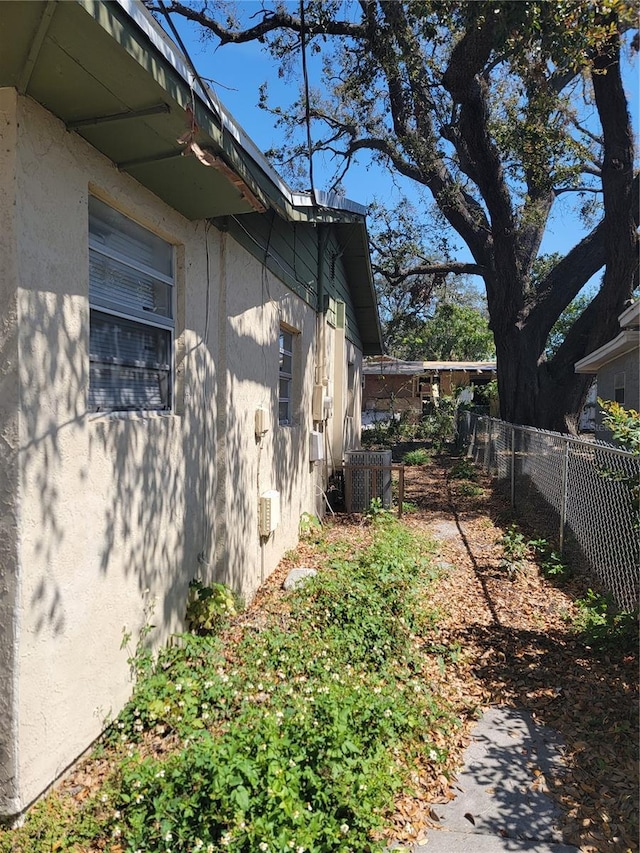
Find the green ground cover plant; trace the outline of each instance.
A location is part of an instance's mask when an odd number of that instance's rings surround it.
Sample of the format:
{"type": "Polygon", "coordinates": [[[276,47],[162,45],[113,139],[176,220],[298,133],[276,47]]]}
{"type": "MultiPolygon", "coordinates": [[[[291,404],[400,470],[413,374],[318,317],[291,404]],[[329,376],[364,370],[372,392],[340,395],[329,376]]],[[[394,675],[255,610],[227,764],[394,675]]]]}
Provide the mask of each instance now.
{"type": "Polygon", "coordinates": [[[427,450],[423,448],[417,448],[419,449],[411,450],[404,454],[403,461],[406,465],[413,466],[422,466],[430,463],[432,459],[432,454],[427,450]]]}
{"type": "Polygon", "coordinates": [[[469,459],[465,457],[461,457],[453,464],[448,473],[450,479],[475,481],[478,475],[477,470],[473,462],[469,459]]]}
{"type": "Polygon", "coordinates": [[[24,828],[0,836],[1,853],[36,853],[101,849],[129,853],[140,851],[263,853],[349,853],[384,850],[380,832],[399,786],[408,786],[408,768],[414,755],[427,756],[435,774],[441,772],[446,756],[441,735],[460,726],[460,721],[432,695],[420,677],[419,635],[433,631],[437,616],[424,605],[433,577],[427,541],[411,533],[387,511],[372,515],[373,543],[358,555],[338,548],[327,554],[328,567],[286,598],[286,615],[259,631],[247,631],[231,648],[222,636],[181,634],[154,659],[139,646],[132,663],[138,677],[131,700],[106,733],[100,748],[112,755],[113,769],[104,785],[75,811],[65,810],[56,794],[44,800],[28,817],[24,828]]]}
{"type": "Polygon", "coordinates": [[[604,651],[616,649],[633,653],[637,650],[638,640],[638,613],[618,609],[611,595],[604,595],[589,588],[583,597],[576,599],[578,610],[573,620],[573,627],[587,646],[598,651],[604,651]]]}

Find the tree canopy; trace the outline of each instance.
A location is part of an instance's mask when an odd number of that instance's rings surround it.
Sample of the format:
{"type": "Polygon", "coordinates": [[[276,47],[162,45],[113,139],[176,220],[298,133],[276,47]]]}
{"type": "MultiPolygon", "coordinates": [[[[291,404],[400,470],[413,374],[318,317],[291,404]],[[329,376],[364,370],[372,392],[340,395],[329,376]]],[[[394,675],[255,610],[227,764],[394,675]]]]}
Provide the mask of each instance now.
{"type": "Polygon", "coordinates": [[[430,277],[451,271],[472,273],[483,278],[498,362],[501,415],[507,420],[563,430],[574,425],[590,379],[574,374],[574,363],[617,333],[617,317],[632,293],[637,269],[638,176],[634,174],[633,136],[621,73],[622,36],[637,20],[637,4],[626,0],[534,2],[457,2],[453,0],[321,0],[307,0],[294,4],[262,4],[245,26],[234,19],[223,2],[173,2],[165,7],[200,24],[223,45],[259,39],[287,72],[300,67],[300,54],[319,53],[323,63],[323,89],[301,86],[301,98],[288,110],[275,113],[284,130],[300,130],[298,145],[289,134],[283,161],[298,162],[310,151],[325,151],[336,161],[336,184],[363,152],[427,190],[440,220],[463,240],[473,261],[463,264],[435,247],[428,257],[417,253],[403,266],[387,258],[389,281],[426,287],[430,277]],[[595,217],[589,234],[540,274],[535,274],[544,232],[559,198],[570,196],[595,217]],[[570,327],[555,352],[548,352],[547,341],[555,322],[588,281],[600,269],[603,276],[594,296],[570,327]]]}

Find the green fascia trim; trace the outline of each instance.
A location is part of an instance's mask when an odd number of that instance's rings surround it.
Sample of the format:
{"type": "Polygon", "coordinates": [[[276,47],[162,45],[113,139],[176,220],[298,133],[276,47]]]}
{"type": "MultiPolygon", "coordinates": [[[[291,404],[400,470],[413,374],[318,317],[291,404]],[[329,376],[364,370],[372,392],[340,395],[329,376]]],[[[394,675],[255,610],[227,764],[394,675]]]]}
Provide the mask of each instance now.
{"type": "Polygon", "coordinates": [[[193,109],[195,120],[199,130],[197,140],[201,146],[214,149],[223,155],[229,164],[247,184],[264,205],[268,206],[268,200],[262,187],[258,184],[243,152],[227,130],[223,129],[220,118],[198,95],[194,96],[186,82],[148,40],[146,36],[119,5],[101,0],[75,0],[79,5],[115,40],[166,93],[169,98],[182,110],[193,109]]]}

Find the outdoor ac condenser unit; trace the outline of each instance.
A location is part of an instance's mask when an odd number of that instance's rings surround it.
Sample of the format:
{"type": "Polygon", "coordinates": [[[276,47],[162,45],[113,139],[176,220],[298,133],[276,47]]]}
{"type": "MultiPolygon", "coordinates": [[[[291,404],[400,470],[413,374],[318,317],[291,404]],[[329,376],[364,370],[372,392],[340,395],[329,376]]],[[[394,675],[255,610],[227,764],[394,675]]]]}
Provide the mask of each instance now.
{"type": "Polygon", "coordinates": [[[392,479],[390,467],[392,463],[392,452],[388,451],[351,451],[346,453],[345,484],[345,501],[347,512],[366,512],[374,498],[380,498],[385,509],[390,509],[392,501],[392,479]],[[389,470],[371,470],[371,466],[386,466],[389,470]]]}

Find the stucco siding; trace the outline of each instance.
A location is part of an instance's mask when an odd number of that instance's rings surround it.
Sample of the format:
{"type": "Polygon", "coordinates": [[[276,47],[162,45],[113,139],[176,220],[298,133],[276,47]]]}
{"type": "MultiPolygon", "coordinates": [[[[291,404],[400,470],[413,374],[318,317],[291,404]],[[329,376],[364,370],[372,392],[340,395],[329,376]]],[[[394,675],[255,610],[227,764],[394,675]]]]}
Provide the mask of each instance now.
{"type": "Polygon", "coordinates": [[[16,660],[19,629],[18,610],[20,571],[19,544],[19,406],[20,396],[18,366],[18,314],[17,293],[18,283],[16,225],[13,215],[16,201],[17,98],[14,90],[0,88],[0,261],[2,268],[0,279],[0,435],[0,600],[0,813],[13,813],[19,806],[17,735],[17,683],[16,660]]]}
{"type": "MultiPolygon", "coordinates": [[[[20,449],[8,494],[10,534],[2,547],[8,569],[26,566],[18,603],[4,596],[0,605],[20,615],[20,639],[16,664],[4,653],[0,665],[19,682],[19,698],[10,719],[18,727],[20,808],[25,806],[98,736],[108,715],[117,713],[131,692],[128,658],[148,612],[156,645],[181,628],[190,578],[226,581],[248,599],[296,540],[300,513],[315,509],[315,473],[308,461],[315,312],[228,235],[202,222],[190,223],[138,185],[31,100],[18,99],[15,267],[1,287],[14,290],[19,340],[8,349],[20,355],[14,372],[3,377],[2,414],[20,449]],[[88,198],[90,191],[176,246],[175,407],[171,414],[88,415],[88,198]],[[281,321],[297,332],[297,418],[294,427],[277,426],[278,328],[281,321]],[[282,526],[262,544],[257,529],[258,492],[273,488],[281,490],[282,526]],[[263,402],[273,414],[273,426],[260,443],[254,435],[254,411],[263,402]],[[21,503],[19,542],[12,511],[21,503]],[[127,648],[121,648],[124,632],[131,636],[127,648]]],[[[12,239],[10,227],[2,230],[3,252],[12,239]]],[[[10,179],[3,169],[0,189],[6,195],[10,179]]],[[[9,312],[3,321],[8,332],[16,328],[9,312]]]]}

